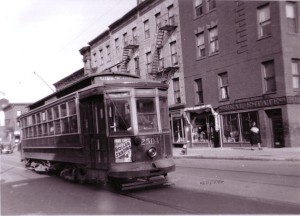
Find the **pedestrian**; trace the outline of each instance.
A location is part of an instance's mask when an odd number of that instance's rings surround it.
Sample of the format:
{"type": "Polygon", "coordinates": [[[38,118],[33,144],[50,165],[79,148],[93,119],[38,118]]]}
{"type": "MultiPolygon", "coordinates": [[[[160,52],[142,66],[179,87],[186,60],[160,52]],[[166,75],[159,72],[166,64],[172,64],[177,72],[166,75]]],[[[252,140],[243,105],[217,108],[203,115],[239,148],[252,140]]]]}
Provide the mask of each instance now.
{"type": "Polygon", "coordinates": [[[256,122],[252,122],[252,127],[250,129],[250,138],[251,150],[254,150],[253,146],[256,144],[258,145],[258,149],[261,150],[262,150],[260,136],[259,128],[257,127],[256,122]]]}

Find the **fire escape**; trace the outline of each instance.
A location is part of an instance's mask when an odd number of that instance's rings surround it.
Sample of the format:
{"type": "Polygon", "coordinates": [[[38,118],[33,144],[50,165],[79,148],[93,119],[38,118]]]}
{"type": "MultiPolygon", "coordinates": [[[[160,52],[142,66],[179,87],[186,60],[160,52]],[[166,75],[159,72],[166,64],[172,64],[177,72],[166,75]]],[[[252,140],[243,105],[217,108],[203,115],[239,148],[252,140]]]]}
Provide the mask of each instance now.
{"type": "Polygon", "coordinates": [[[160,54],[163,47],[163,42],[165,33],[170,35],[177,27],[176,23],[175,22],[175,18],[174,16],[165,20],[165,21],[158,29],[154,50],[151,68],[151,70],[149,74],[154,79],[162,81],[165,81],[177,71],[179,67],[177,66],[170,65],[166,66],[164,65],[160,65],[160,54]]]}
{"type": "Polygon", "coordinates": [[[133,52],[137,49],[139,45],[138,44],[137,36],[126,36],[128,37],[124,38],[124,44],[122,56],[122,59],[120,63],[121,65],[121,72],[128,73],[128,62],[130,61],[130,57],[133,52]]]}

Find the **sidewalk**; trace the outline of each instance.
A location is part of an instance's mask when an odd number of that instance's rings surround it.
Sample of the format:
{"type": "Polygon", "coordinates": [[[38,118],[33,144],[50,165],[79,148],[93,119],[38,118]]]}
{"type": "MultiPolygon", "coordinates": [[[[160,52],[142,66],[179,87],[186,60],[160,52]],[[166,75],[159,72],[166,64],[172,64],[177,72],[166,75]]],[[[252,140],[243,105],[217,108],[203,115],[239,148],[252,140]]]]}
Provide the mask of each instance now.
{"type": "Polygon", "coordinates": [[[210,159],[220,159],[243,160],[261,160],[292,161],[300,161],[300,147],[286,148],[263,148],[263,150],[258,150],[257,148],[253,151],[248,147],[231,147],[217,148],[199,147],[187,148],[187,154],[183,155],[182,152],[182,148],[178,147],[173,147],[173,155],[175,159],[182,158],[210,159]]]}

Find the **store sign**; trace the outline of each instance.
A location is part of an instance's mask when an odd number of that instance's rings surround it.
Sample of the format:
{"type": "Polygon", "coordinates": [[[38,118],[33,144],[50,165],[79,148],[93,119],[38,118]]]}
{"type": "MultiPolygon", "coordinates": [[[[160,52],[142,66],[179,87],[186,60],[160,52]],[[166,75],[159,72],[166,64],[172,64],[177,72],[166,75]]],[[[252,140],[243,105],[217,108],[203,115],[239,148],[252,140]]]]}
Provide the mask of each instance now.
{"type": "Polygon", "coordinates": [[[287,103],[287,98],[285,97],[278,97],[280,98],[275,98],[260,100],[243,102],[239,103],[224,105],[219,107],[219,112],[223,112],[241,110],[258,108],[275,106],[288,104],[287,103]]]}
{"type": "Polygon", "coordinates": [[[116,139],[114,140],[115,158],[115,162],[117,163],[132,162],[132,158],[131,143],[131,139],[129,138],[123,138],[121,139],[116,139]]]}

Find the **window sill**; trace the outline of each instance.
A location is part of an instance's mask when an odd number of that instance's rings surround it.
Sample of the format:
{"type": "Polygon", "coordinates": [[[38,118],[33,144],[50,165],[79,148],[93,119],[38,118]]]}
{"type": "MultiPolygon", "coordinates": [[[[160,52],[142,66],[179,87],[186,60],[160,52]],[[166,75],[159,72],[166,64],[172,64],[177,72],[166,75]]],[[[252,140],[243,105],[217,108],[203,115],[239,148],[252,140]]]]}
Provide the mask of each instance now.
{"type": "Polygon", "coordinates": [[[208,55],[210,56],[208,57],[211,57],[215,56],[219,54],[219,51],[217,51],[208,55]]]}
{"type": "Polygon", "coordinates": [[[205,57],[207,56],[200,56],[202,57],[198,57],[197,56],[196,61],[200,61],[207,58],[205,57]]]}
{"type": "Polygon", "coordinates": [[[271,36],[273,35],[266,35],[268,36],[263,36],[257,39],[257,41],[263,40],[269,38],[273,37],[271,36]]]}
{"type": "Polygon", "coordinates": [[[268,97],[269,95],[276,94],[276,91],[271,91],[273,92],[266,92],[261,95],[264,97],[268,97]]]}
{"type": "Polygon", "coordinates": [[[293,91],[299,94],[300,92],[300,88],[293,88],[293,91]]]}
{"type": "Polygon", "coordinates": [[[299,36],[300,36],[300,33],[298,32],[287,32],[288,35],[299,36]]]}
{"type": "MultiPolygon", "coordinates": [[[[216,7],[206,12],[206,14],[208,14],[212,13],[216,11],[216,7]]],[[[208,9],[207,8],[207,10],[208,10],[208,9]]]]}
{"type": "Polygon", "coordinates": [[[204,105],[204,102],[199,103],[201,102],[197,103],[195,103],[194,106],[200,106],[204,105]]]}
{"type": "Polygon", "coordinates": [[[229,97],[228,99],[219,99],[219,101],[220,103],[225,102],[229,102],[230,101],[229,97]]]}
{"type": "Polygon", "coordinates": [[[192,20],[196,21],[195,20],[199,19],[205,15],[203,14],[202,14],[198,16],[194,15],[194,19],[192,20]]]}
{"type": "Polygon", "coordinates": [[[169,109],[172,110],[176,109],[183,108],[185,107],[185,103],[176,103],[178,104],[173,104],[169,106],[169,109]]]}

